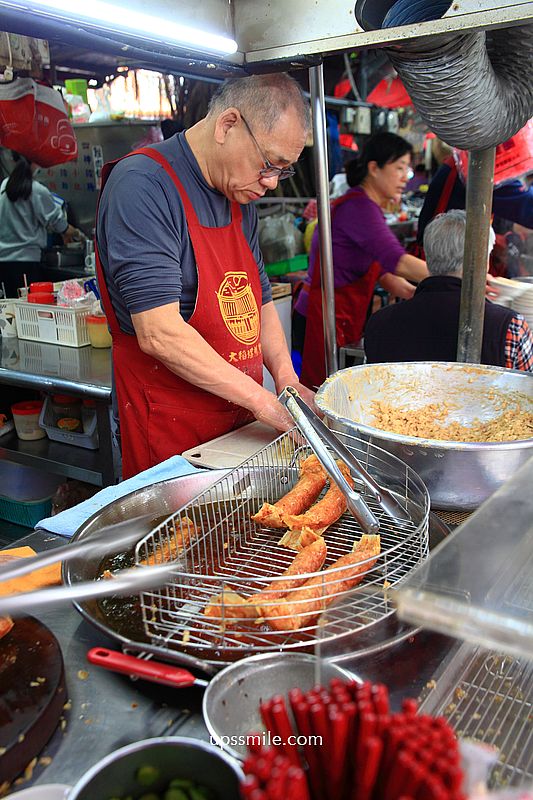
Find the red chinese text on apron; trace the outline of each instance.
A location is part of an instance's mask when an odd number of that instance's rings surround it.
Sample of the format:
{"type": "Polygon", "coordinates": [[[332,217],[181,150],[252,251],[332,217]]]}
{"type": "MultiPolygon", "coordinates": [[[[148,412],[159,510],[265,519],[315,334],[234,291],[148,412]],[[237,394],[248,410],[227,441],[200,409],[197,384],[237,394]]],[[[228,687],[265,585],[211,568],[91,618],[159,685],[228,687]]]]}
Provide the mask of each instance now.
{"type": "MultiPolygon", "coordinates": [[[[357,342],[361,339],[366,321],[368,307],[372,298],[375,285],[381,271],[379,262],[373,261],[366,272],[350,284],[334,290],[335,303],[336,335],[338,347],[357,342]]],[[[320,259],[317,254],[309,295],[306,323],[306,329],[300,381],[311,389],[319,386],[326,380],[325,346],[323,322],[320,259]]],[[[352,197],[353,192],[349,192],[332,202],[332,221],[336,211],[340,205],[352,197]]]]}
{"type": "MultiPolygon", "coordinates": [[[[111,303],[98,253],[96,248],[97,273],[102,301],[113,339],[113,362],[122,444],[123,478],[127,478],[174,455],[224,434],[253,419],[245,409],[197,387],[173,373],[160,362],[142,352],[135,336],[121,331],[111,303]]],[[[127,155],[142,154],[158,162],[171,178],[182,200],[198,271],[198,292],[194,311],[188,322],[213,348],[224,359],[262,384],[262,359],[260,337],[262,293],[257,265],[242,230],[240,205],[231,203],[231,223],[226,226],[214,228],[201,226],[192,204],[177,175],[162,154],[153,148],[142,148],[127,155]]],[[[102,189],[112,169],[117,162],[104,165],[102,176],[102,189]]]]}

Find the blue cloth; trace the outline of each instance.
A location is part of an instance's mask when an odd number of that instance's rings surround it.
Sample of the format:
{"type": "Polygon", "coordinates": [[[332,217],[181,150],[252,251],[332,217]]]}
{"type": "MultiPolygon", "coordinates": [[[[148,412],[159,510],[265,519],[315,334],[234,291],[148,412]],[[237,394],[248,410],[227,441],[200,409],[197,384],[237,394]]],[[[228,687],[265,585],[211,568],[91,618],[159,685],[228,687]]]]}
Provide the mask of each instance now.
{"type": "MultiPolygon", "coordinates": [[[[195,256],[187,230],[183,205],[172,180],[158,163],[143,155],[136,155],[123,160],[114,167],[102,193],[98,212],[97,229],[98,248],[112,304],[122,331],[134,334],[130,315],[180,301],[180,314],[185,321],[189,321],[196,304],[198,279],[195,256]]],[[[230,223],[230,200],[207,183],[183,132],[155,146],[174,168],[192,203],[201,225],[208,227],[221,227],[230,223]]],[[[272,294],[259,246],[257,213],[253,203],[241,206],[243,232],[258,266],[262,290],[262,304],[272,301],[272,294]]],[[[240,265],[229,264],[227,268],[239,268],[240,265]]]]}
{"type": "Polygon", "coordinates": [[[199,471],[181,456],[173,456],[165,461],[140,473],[125,481],[113,486],[106,487],[92,497],[75,506],[56,515],[42,520],[35,526],[35,530],[44,530],[68,538],[72,537],[78,528],[89,518],[94,514],[117,499],[148,485],[199,471]]]}

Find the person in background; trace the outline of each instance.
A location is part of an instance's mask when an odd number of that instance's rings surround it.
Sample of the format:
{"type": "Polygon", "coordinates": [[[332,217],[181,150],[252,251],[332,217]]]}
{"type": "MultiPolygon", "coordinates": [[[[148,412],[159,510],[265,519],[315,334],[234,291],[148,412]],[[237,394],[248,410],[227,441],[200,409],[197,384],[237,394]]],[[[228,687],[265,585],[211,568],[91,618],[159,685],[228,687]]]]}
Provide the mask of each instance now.
{"type": "MultiPolygon", "coordinates": [[[[458,336],[466,220],[466,211],[452,210],[438,216],[427,226],[424,238],[424,247],[430,276],[419,284],[412,299],[400,304],[386,307],[371,316],[365,329],[364,346],[368,363],[407,361],[456,361],[458,336]]],[[[485,311],[481,363],[533,372],[533,339],[531,331],[525,319],[514,311],[485,300],[485,311]]],[[[495,235],[492,229],[487,260],[495,241],[495,235]]]]}
{"type": "Polygon", "coordinates": [[[303,150],[310,127],[310,109],[297,82],[283,72],[234,79],[222,84],[212,98],[207,115],[188,130],[103,168],[103,186],[97,216],[97,273],[101,296],[113,338],[113,362],[125,478],[177,454],[229,432],[254,418],[283,432],[294,424],[275,394],[262,387],[263,362],[272,375],[278,393],[287,385],[297,387],[310,405],[314,395],[298,383],[259,250],[257,213],[252,203],[294,173],[294,165],[303,150]]]}
{"type": "Polygon", "coordinates": [[[23,285],[25,273],[28,282],[40,280],[40,266],[42,251],[46,248],[48,231],[55,232],[61,235],[65,244],[83,236],[81,232],[69,224],[61,206],[57,204],[49,190],[35,179],[38,166],[17,153],[12,153],[15,166],[9,177],[3,180],[0,187],[0,281],[5,284],[7,296],[16,297],[18,288],[23,285]]]}
{"type": "MultiPolygon", "coordinates": [[[[412,148],[406,140],[392,133],[379,133],[368,141],[359,159],[347,164],[347,180],[351,188],[333,203],[331,221],[335,294],[337,346],[360,341],[377,279],[385,274],[386,289],[397,296],[411,297],[413,289],[406,279],[418,281],[427,276],[426,264],[416,257],[408,254],[386,224],[382,207],[388,200],[400,198],[408,179],[412,148]]],[[[301,378],[302,384],[313,388],[320,385],[326,379],[318,230],[313,238],[308,279],[301,292],[295,311],[306,317],[301,378]]]]}
{"type": "MultiPolygon", "coordinates": [[[[420,246],[423,241],[425,228],[434,217],[451,209],[466,209],[466,188],[459,175],[453,156],[449,156],[439,168],[429,186],[419,217],[417,238],[420,246]]],[[[526,187],[519,178],[506,182],[496,187],[493,192],[493,203],[492,207],[494,215],[518,224],[528,228],[533,228],[533,186],[526,187]]]]}

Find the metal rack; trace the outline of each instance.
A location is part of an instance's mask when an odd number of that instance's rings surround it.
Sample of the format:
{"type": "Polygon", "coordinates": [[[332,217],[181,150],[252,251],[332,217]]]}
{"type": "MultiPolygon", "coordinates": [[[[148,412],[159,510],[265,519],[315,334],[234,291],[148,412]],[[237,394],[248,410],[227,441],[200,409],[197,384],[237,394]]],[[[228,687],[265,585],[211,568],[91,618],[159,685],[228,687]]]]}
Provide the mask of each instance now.
{"type": "MultiPolygon", "coordinates": [[[[228,625],[222,599],[222,618],[210,619],[202,613],[210,601],[228,588],[247,599],[259,591],[275,589],[275,579],[290,565],[296,553],[278,545],[281,532],[257,526],[250,518],[264,502],[274,502],[294,486],[298,479],[298,462],[312,452],[306,447],[294,448],[294,437],[289,433],[278,438],[167,519],[138,544],[135,562],[162,562],[175,545],[177,532],[185,516],[193,522],[197,534],[190,546],[178,554],[173,579],[161,589],[144,593],[141,602],[145,631],[152,643],[160,648],[194,653],[210,662],[230,661],[249,653],[283,649],[305,649],[313,646],[317,636],[316,619],[310,622],[302,610],[299,630],[287,634],[274,631],[266,623],[244,625],[244,618],[228,625]]],[[[355,484],[380,521],[381,552],[375,563],[369,559],[360,593],[350,594],[335,592],[335,616],[320,629],[321,641],[340,637],[374,625],[394,612],[386,590],[403,580],[428,554],[429,501],[426,489],[416,474],[400,461],[374,446],[350,436],[341,436],[342,440],[381,486],[386,486],[407,511],[409,520],[393,522],[361,486],[355,484]]],[[[362,535],[361,527],[350,515],[345,514],[323,534],[327,545],[326,568],[349,551],[362,535]]],[[[328,577],[328,581],[341,580],[345,567],[328,577]]],[[[312,578],[325,573],[310,573],[303,578],[312,578]]]]}
{"type": "Polygon", "coordinates": [[[494,747],[499,751],[498,760],[491,772],[490,787],[520,785],[529,780],[533,780],[533,727],[531,723],[533,708],[533,663],[485,650],[474,650],[464,645],[435,679],[435,687],[421,707],[421,712],[446,716],[459,737],[485,743],[494,747]]]}

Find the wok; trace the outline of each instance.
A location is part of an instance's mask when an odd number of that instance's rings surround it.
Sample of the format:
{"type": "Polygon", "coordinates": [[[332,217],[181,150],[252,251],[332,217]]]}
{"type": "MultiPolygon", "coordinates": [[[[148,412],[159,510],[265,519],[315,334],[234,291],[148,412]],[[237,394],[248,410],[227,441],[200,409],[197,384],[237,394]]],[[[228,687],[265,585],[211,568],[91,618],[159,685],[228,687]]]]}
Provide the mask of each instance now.
{"type": "Polygon", "coordinates": [[[316,404],[325,415],[332,429],[363,438],[395,455],[418,473],[426,485],[434,508],[456,510],[472,510],[478,507],[525,463],[533,454],[533,437],[519,441],[466,443],[454,441],[441,441],[397,434],[375,428],[372,402],[379,399],[396,407],[413,410],[431,403],[440,404],[451,403],[458,407],[448,412],[448,419],[468,426],[476,419],[487,421],[501,413],[494,400],[510,401],[524,411],[533,412],[533,374],[495,367],[448,362],[398,362],[400,363],[366,364],[338,371],[321,386],[316,396],[316,404]]]}
{"type": "MultiPolygon", "coordinates": [[[[89,518],[77,531],[71,541],[75,542],[88,541],[103,527],[142,515],[153,514],[154,520],[170,514],[228,474],[232,470],[212,470],[193,474],[154,484],[125,496],[111,503],[89,518]]],[[[218,668],[186,653],[173,653],[167,648],[160,648],[150,643],[144,631],[139,605],[135,598],[129,600],[123,598],[118,601],[91,600],[73,603],[75,607],[87,621],[118,642],[124,650],[131,652],[149,652],[162,658],[213,674],[218,668]]],[[[377,626],[372,627],[369,631],[359,631],[344,642],[343,652],[373,653],[412,634],[413,629],[392,615],[377,626]]],[[[75,558],[63,565],[63,582],[70,585],[83,581],[96,580],[101,573],[102,555],[75,558]]],[[[449,531],[435,515],[431,514],[429,524],[430,548],[438,543],[449,531]]],[[[110,555],[115,551],[110,540],[110,555]]]]}
{"type": "MultiPolygon", "coordinates": [[[[72,542],[88,541],[100,528],[139,516],[153,515],[155,526],[162,517],[167,517],[227,474],[231,470],[202,471],[153,484],[124,496],[106,506],[89,518],[76,532],[72,538],[72,542]]],[[[122,598],[118,600],[111,598],[105,600],[90,600],[73,604],[85,619],[105,633],[110,635],[128,650],[150,652],[163,656],[168,660],[173,660],[167,648],[162,649],[150,644],[145,634],[140,611],[136,598],[122,598]]],[[[102,555],[76,558],[62,566],[63,582],[69,586],[84,581],[96,580],[101,575],[102,555]]],[[[204,661],[183,653],[178,660],[192,668],[207,670],[204,661]]],[[[117,566],[126,566],[120,562],[122,548],[114,548],[110,539],[109,556],[118,556],[117,566]]]]}

